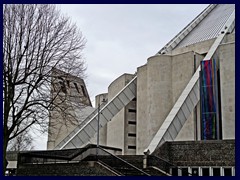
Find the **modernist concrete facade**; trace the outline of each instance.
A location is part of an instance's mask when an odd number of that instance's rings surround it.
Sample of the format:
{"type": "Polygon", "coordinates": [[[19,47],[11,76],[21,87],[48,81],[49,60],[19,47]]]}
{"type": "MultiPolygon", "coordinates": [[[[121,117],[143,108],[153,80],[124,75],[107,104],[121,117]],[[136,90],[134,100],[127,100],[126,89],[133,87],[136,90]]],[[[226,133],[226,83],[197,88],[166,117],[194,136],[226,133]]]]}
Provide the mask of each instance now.
{"type": "MultiPolygon", "coordinates": [[[[168,54],[152,56],[148,59],[146,64],[137,68],[137,97],[127,106],[123,109],[113,118],[111,122],[106,125],[104,134],[106,141],[101,141],[102,145],[107,145],[122,148],[124,154],[142,154],[162,124],[168,114],[193,75],[200,62],[209,49],[214,40],[209,40],[185,48],[177,49],[168,54]],[[129,137],[127,134],[128,131],[136,134],[136,137],[129,137]],[[133,113],[129,113],[128,109],[137,109],[133,113]],[[129,146],[136,147],[136,150],[128,149],[129,146]],[[132,125],[129,121],[135,121],[132,125]]],[[[219,67],[220,81],[221,108],[222,116],[222,139],[235,139],[235,34],[229,34],[217,50],[217,62],[219,67]]],[[[179,133],[175,141],[197,140],[201,140],[200,109],[200,103],[198,103],[195,111],[190,116],[179,133]]],[[[125,86],[124,81],[134,75],[124,74],[118,78],[109,86],[108,99],[110,99],[115,95],[125,86]]]]}
{"type": "MultiPolygon", "coordinates": [[[[36,151],[18,153],[18,167],[15,175],[20,176],[123,176],[176,176],[235,176],[235,140],[211,140],[209,141],[185,141],[167,142],[165,143],[151,155],[115,155],[122,150],[109,147],[102,147],[105,149],[99,149],[99,155],[96,157],[96,145],[89,145],[83,148],[68,149],[60,150],[36,151]],[[106,150],[110,151],[112,154],[106,154],[106,150]]],[[[17,154],[13,152],[13,154],[8,154],[8,160],[12,160],[10,156],[17,154]]]]}
{"type": "MultiPolygon", "coordinates": [[[[136,74],[124,74],[117,78],[109,85],[107,93],[96,95],[94,109],[91,104],[84,81],[79,78],[53,68],[52,89],[51,93],[57,106],[50,111],[48,140],[47,147],[48,151],[17,152],[19,156],[9,153],[8,160],[10,165],[15,164],[18,157],[18,166],[17,175],[49,175],[54,176],[58,175],[71,176],[95,175],[110,176],[131,176],[136,175],[149,176],[153,175],[164,176],[235,176],[235,14],[235,5],[231,4],[210,5],[156,54],[148,58],[145,64],[136,68],[136,74]],[[214,76],[217,82],[214,86],[216,94],[212,95],[212,99],[217,97],[216,103],[216,111],[208,112],[216,114],[217,136],[207,139],[203,136],[204,132],[203,121],[203,99],[208,92],[203,92],[204,85],[202,75],[203,69],[198,68],[205,61],[216,59],[216,72],[214,76]],[[98,136],[98,126],[101,129],[98,136]],[[96,143],[99,136],[99,144],[96,143]]],[[[15,173],[15,168],[8,166],[9,170],[15,173]]]]}
{"type": "MultiPolygon", "coordinates": [[[[216,60],[217,66],[219,118],[219,131],[220,135],[219,140],[235,139],[235,32],[234,27],[235,18],[234,14],[235,10],[235,6],[230,4],[211,5],[206,9],[163,48],[155,55],[147,59],[147,63],[142,66],[136,68],[137,72],[134,74],[124,74],[115,80],[109,85],[107,93],[101,94],[96,96],[96,108],[101,103],[104,98],[108,102],[101,106],[106,110],[107,114],[101,113],[104,111],[100,110],[99,111],[101,121],[103,116],[110,117],[103,120],[106,125],[101,126],[100,135],[100,145],[110,146],[122,149],[123,155],[142,155],[149,145],[154,141],[155,145],[160,141],[159,131],[171,116],[171,113],[178,102],[184,94],[184,90],[189,84],[197,71],[201,61],[208,57],[216,60]],[[136,87],[130,99],[126,98],[126,93],[121,94],[124,88],[128,87],[131,80],[136,80],[136,87]],[[116,108],[119,104],[113,103],[115,98],[123,105],[128,100],[130,101],[118,112],[113,115],[113,111],[117,112],[116,108]]],[[[198,102],[182,125],[180,129],[172,140],[175,141],[198,141],[202,140],[201,132],[203,131],[201,123],[201,108],[200,101],[196,101],[198,102]]],[[[73,137],[64,141],[65,145],[60,148],[77,147],[81,131],[84,131],[84,136],[88,136],[88,131],[92,131],[95,127],[85,126],[73,134],[73,137]],[[73,142],[73,138],[78,136],[73,142]]],[[[50,146],[52,148],[56,147],[57,143],[64,139],[64,132],[66,137],[71,131],[63,132],[61,137],[52,136],[52,141],[50,137],[48,142],[55,141],[55,144],[50,146]]],[[[90,139],[90,143],[96,143],[96,135],[90,139]]],[[[88,122],[96,122],[97,116],[88,122]]],[[[169,132],[171,137],[171,131],[169,132]]]]}
{"type": "MultiPolygon", "coordinates": [[[[111,121],[106,124],[108,125],[103,126],[100,130],[100,139],[99,141],[101,145],[106,145],[112,147],[117,147],[122,149],[122,153],[125,154],[136,154],[136,98],[135,98],[125,107],[112,118],[111,121]]],[[[108,86],[108,93],[106,93],[100,94],[95,97],[95,107],[97,107],[102,104],[106,100],[105,104],[107,103],[108,99],[112,99],[113,97],[117,95],[118,92],[128,84],[133,77],[133,75],[129,74],[124,74],[118,78],[108,86]]],[[[97,136],[96,135],[89,141],[92,143],[96,143],[97,136]]]]}
{"type": "MultiPolygon", "coordinates": [[[[123,154],[135,154],[136,140],[136,124],[134,124],[136,121],[136,102],[137,101],[133,100],[114,117],[112,119],[107,125],[107,132],[106,145],[120,148],[123,150],[123,154]]],[[[124,74],[118,78],[112,83],[111,84],[108,89],[109,90],[108,94],[108,98],[111,99],[133,78],[133,75],[129,74],[124,74]]]]}

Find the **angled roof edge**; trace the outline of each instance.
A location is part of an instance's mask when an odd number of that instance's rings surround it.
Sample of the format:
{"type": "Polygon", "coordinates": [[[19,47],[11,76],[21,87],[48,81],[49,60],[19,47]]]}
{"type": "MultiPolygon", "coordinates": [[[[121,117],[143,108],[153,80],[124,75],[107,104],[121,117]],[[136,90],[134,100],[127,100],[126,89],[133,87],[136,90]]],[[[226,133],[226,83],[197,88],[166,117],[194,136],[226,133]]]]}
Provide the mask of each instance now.
{"type": "Polygon", "coordinates": [[[172,39],[159,51],[158,52],[156,55],[160,54],[164,54],[170,51],[180,43],[184,38],[185,37],[191,32],[194,28],[195,27],[212,11],[217,5],[218,4],[211,4],[206,8],[194,19],[181,31],[172,39]]]}

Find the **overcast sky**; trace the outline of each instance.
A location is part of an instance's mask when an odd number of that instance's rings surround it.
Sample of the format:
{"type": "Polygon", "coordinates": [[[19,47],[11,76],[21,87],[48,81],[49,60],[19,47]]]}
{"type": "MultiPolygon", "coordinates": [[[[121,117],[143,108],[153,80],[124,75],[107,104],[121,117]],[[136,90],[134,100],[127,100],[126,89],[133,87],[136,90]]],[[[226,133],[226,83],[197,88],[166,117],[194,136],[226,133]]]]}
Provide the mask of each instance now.
{"type": "MultiPolygon", "coordinates": [[[[114,4],[107,5],[99,4],[95,5],[89,4],[84,5],[82,4],[68,4],[70,5],[62,4],[58,6],[62,13],[70,17],[77,25],[87,40],[86,48],[84,50],[84,56],[87,66],[87,78],[85,82],[93,105],[96,105],[94,100],[96,95],[107,92],[108,87],[116,78],[125,73],[135,73],[138,67],[144,65],[147,61],[148,58],[154,55],[193,19],[209,5],[205,4],[153,4],[149,5],[145,4],[141,5],[135,4],[122,4],[118,5],[114,4]]],[[[36,138],[35,145],[35,149],[46,149],[47,135],[46,136],[36,138]]]]}

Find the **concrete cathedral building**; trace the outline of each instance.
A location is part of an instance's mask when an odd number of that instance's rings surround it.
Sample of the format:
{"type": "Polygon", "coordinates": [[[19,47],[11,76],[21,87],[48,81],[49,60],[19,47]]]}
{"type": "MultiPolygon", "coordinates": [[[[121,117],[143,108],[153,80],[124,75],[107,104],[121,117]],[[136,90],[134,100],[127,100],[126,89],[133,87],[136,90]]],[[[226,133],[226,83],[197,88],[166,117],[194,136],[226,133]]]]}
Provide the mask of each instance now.
{"type": "MultiPolygon", "coordinates": [[[[161,49],[154,55],[148,58],[145,64],[136,68],[136,74],[123,74],[112,82],[108,88],[108,92],[96,96],[96,109],[92,108],[84,82],[71,76],[67,79],[59,79],[56,86],[62,86],[71,87],[61,93],[69,94],[79,94],[86,99],[79,100],[80,104],[89,109],[85,111],[79,111],[77,107],[71,109],[80,120],[70,126],[59,125],[58,121],[67,120],[55,112],[51,112],[48,141],[48,150],[58,150],[82,148],[90,144],[95,144],[105,147],[112,147],[122,155],[140,157],[155,155],[177,165],[181,170],[172,167],[164,172],[170,175],[183,175],[187,173],[198,175],[235,175],[235,65],[235,4],[211,4],[205,9],[161,49]],[[57,124],[57,128],[53,128],[53,124],[57,124]]],[[[69,99],[69,104],[76,104],[76,98],[69,99]]],[[[148,159],[148,163],[154,162],[148,159]]]]}

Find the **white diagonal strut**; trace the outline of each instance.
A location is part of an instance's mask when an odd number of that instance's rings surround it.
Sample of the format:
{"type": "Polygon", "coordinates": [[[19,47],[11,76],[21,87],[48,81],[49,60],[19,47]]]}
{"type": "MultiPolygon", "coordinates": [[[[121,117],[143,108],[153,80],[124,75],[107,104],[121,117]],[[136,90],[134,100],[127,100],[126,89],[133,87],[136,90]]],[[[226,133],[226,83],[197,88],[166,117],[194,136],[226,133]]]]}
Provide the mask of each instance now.
{"type": "MultiPolygon", "coordinates": [[[[104,126],[124,107],[133,99],[136,97],[136,88],[137,76],[135,76],[120,92],[105,105],[101,108],[100,108],[99,112],[100,128],[104,126]]],[[[98,117],[98,113],[94,112],[96,113],[93,113],[92,117],[87,120],[84,125],[79,125],[79,127],[77,128],[68,136],[55,147],[55,149],[63,149],[78,148],[84,145],[89,142],[92,137],[96,134],[97,130],[98,117]]]]}

